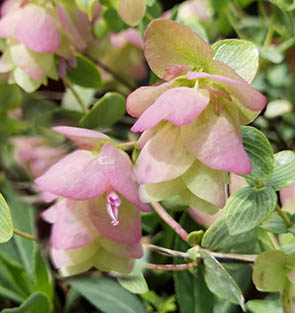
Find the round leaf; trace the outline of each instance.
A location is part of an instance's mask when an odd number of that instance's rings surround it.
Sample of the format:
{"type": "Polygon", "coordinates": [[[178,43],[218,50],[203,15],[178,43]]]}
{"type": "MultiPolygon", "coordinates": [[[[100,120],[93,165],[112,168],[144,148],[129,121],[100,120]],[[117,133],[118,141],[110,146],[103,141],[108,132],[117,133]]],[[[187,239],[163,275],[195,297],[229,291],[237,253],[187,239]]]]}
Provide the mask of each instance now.
{"type": "Polygon", "coordinates": [[[100,88],[102,84],[102,81],[101,76],[98,70],[96,65],[90,60],[86,57],[81,55],[76,55],[77,61],[77,66],[69,71],[68,70],[67,76],[69,80],[73,83],[83,87],[90,88],[100,88]]]}
{"type": "Polygon", "coordinates": [[[262,132],[253,127],[247,126],[242,126],[242,132],[243,144],[246,151],[250,160],[252,167],[252,172],[244,177],[252,179],[256,181],[261,181],[267,179],[272,173],[274,160],[272,148],[269,142],[265,136],[262,132]]]}
{"type": "Polygon", "coordinates": [[[0,243],[7,242],[13,235],[13,225],[12,218],[10,212],[10,210],[3,196],[0,193],[0,243]]]}
{"type": "Polygon", "coordinates": [[[275,161],[273,173],[268,182],[275,190],[280,190],[289,185],[293,182],[295,181],[295,154],[293,151],[287,150],[275,154],[274,159],[275,157],[275,161]]]}
{"type": "Polygon", "coordinates": [[[252,82],[256,74],[259,64],[259,52],[255,45],[251,42],[246,40],[234,39],[227,39],[216,42],[212,47],[215,52],[214,59],[222,62],[226,64],[236,71],[239,75],[249,83],[252,82]]]}
{"type": "Polygon", "coordinates": [[[270,187],[266,187],[259,189],[251,187],[247,187],[242,189],[241,189],[231,195],[227,202],[225,207],[226,213],[227,224],[230,235],[235,235],[246,232],[252,229],[258,225],[262,221],[273,211],[277,203],[277,196],[274,190],[270,187]]]}
{"type": "Polygon", "coordinates": [[[89,112],[82,118],[80,122],[80,126],[88,128],[95,128],[99,127],[102,128],[110,126],[119,120],[124,116],[125,112],[126,103],[125,98],[121,95],[117,93],[113,92],[109,92],[103,96],[100,100],[96,102],[89,112]]]}

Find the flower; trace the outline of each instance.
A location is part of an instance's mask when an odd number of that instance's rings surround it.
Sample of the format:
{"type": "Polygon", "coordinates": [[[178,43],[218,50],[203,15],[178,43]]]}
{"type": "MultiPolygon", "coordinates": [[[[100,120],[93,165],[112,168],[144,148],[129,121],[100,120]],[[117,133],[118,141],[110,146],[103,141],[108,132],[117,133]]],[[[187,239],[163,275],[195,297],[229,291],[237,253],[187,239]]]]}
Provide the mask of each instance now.
{"type": "Polygon", "coordinates": [[[9,83],[16,83],[26,91],[31,92],[35,90],[42,84],[47,84],[47,78],[57,79],[58,75],[54,58],[54,54],[66,59],[73,63],[74,52],[85,48],[85,43],[81,37],[64,9],[57,3],[55,8],[48,0],[41,5],[37,5],[31,1],[15,1],[7,0],[3,5],[1,12],[3,17],[0,20],[0,37],[6,38],[6,46],[0,62],[0,72],[5,73],[9,72],[9,83]]]}
{"type": "Polygon", "coordinates": [[[282,205],[282,209],[291,213],[294,213],[295,211],[295,183],[292,183],[287,187],[281,190],[280,191],[280,200],[282,205]]]}
{"type": "Polygon", "coordinates": [[[42,175],[49,167],[55,163],[60,159],[66,154],[65,150],[61,148],[57,148],[46,146],[44,138],[38,137],[22,136],[24,137],[16,137],[12,138],[11,142],[14,147],[14,157],[17,162],[30,176],[35,178],[42,175]]]}
{"type": "Polygon", "coordinates": [[[138,258],[142,256],[142,250],[140,250],[141,228],[140,214],[139,209],[145,211],[149,210],[149,206],[142,204],[139,200],[137,186],[133,177],[131,161],[126,153],[117,149],[111,142],[110,138],[103,134],[95,131],[72,127],[60,126],[53,129],[58,132],[65,135],[79,145],[80,149],[71,153],[54,165],[42,176],[36,179],[36,183],[41,190],[62,197],[48,212],[58,212],[52,222],[54,222],[51,239],[53,247],[52,254],[56,266],[61,268],[75,266],[80,262],[79,258],[68,263],[56,261],[60,256],[61,260],[68,259],[73,250],[74,255],[78,254],[77,249],[87,250],[88,245],[96,245],[97,254],[94,261],[92,251],[87,259],[87,266],[95,266],[103,271],[110,267],[114,270],[122,272],[130,271],[131,258],[138,258]],[[113,262],[121,264],[112,267],[113,262]],[[73,218],[69,217],[72,213],[73,218]]]}
{"type": "MultiPolygon", "coordinates": [[[[140,184],[141,196],[144,201],[161,200],[175,193],[180,195],[187,202],[194,207],[201,208],[200,198],[219,207],[223,206],[225,202],[224,185],[227,181],[225,172],[233,172],[239,174],[248,174],[251,170],[251,164],[242,144],[240,124],[247,123],[252,120],[264,107],[266,103],[265,97],[240,77],[237,73],[224,63],[213,59],[214,51],[208,44],[192,31],[185,26],[169,20],[159,19],[151,22],[146,31],[144,41],[144,50],[147,61],[152,70],[161,78],[169,81],[159,86],[140,87],[127,97],[127,112],[138,119],[131,129],[136,132],[143,132],[139,142],[142,149],[135,165],[135,175],[140,184]]],[[[205,210],[215,214],[216,210],[206,208],[205,210]]]]}

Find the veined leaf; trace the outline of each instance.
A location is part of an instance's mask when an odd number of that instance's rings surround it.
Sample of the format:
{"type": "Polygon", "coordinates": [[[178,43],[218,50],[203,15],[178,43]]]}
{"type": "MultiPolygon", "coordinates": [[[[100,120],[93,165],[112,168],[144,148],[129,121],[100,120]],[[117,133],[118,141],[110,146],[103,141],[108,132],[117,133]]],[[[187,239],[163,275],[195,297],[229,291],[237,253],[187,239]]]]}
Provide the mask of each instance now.
{"type": "Polygon", "coordinates": [[[264,187],[260,189],[256,189],[255,187],[247,187],[242,189],[241,189],[231,195],[227,202],[225,207],[228,230],[230,235],[236,235],[241,233],[246,232],[254,228],[270,214],[274,209],[277,203],[277,196],[274,190],[270,187],[264,187]]]}
{"type": "Polygon", "coordinates": [[[212,47],[215,52],[214,59],[222,62],[226,64],[236,71],[236,72],[250,84],[253,80],[257,71],[259,63],[259,52],[256,46],[251,42],[246,40],[236,39],[227,39],[216,42],[212,47]]]}
{"type": "Polygon", "coordinates": [[[0,194],[0,243],[7,242],[13,235],[13,224],[11,215],[10,210],[2,194],[0,194]]]}

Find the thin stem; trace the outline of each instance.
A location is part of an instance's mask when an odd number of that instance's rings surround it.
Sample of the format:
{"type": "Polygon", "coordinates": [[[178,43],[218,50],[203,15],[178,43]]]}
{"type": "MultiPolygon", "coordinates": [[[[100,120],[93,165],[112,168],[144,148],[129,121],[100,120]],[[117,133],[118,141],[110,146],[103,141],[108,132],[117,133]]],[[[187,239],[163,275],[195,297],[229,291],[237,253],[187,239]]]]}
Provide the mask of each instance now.
{"type": "Polygon", "coordinates": [[[136,141],[131,141],[133,142],[128,142],[116,145],[118,149],[119,148],[123,148],[135,146],[134,147],[138,144],[137,143],[136,141]]]}
{"type": "Polygon", "coordinates": [[[80,106],[84,114],[88,113],[88,109],[86,104],[83,101],[80,96],[74,88],[72,84],[69,81],[65,80],[64,79],[64,83],[67,88],[71,91],[73,95],[76,99],[80,106]]]}
{"type": "Polygon", "coordinates": [[[169,249],[154,245],[150,244],[147,244],[143,246],[147,247],[146,248],[164,255],[171,257],[175,257],[190,258],[189,254],[185,252],[178,251],[169,249]]]}
{"type": "Polygon", "coordinates": [[[14,234],[18,235],[22,237],[33,241],[38,241],[36,240],[38,239],[33,236],[25,232],[23,232],[19,230],[14,228],[13,230],[14,234]]]}
{"type": "Polygon", "coordinates": [[[158,270],[175,271],[179,271],[186,270],[193,267],[195,267],[199,264],[195,261],[192,262],[183,264],[159,264],[145,263],[146,267],[150,269],[158,270]]]}
{"type": "Polygon", "coordinates": [[[92,58],[89,58],[94,62],[102,69],[112,75],[114,78],[128,89],[131,91],[134,90],[134,86],[127,81],[119,75],[112,71],[108,66],[104,64],[99,61],[92,58]]]}
{"type": "Polygon", "coordinates": [[[235,19],[232,14],[233,9],[231,5],[229,6],[230,10],[227,10],[226,15],[226,16],[228,19],[232,27],[236,33],[239,37],[239,38],[244,39],[245,37],[245,35],[240,31],[235,19]]]}
{"type": "Polygon", "coordinates": [[[292,225],[291,221],[289,219],[286,215],[284,211],[277,205],[275,209],[276,211],[284,221],[287,226],[287,227],[291,227],[292,225]]]}
{"type": "Polygon", "coordinates": [[[158,202],[154,202],[153,201],[152,206],[154,209],[158,214],[174,231],[185,241],[187,240],[188,233],[183,229],[181,225],[174,220],[166,211],[158,202]]]}
{"type": "Polygon", "coordinates": [[[271,44],[274,28],[275,17],[275,13],[273,13],[271,19],[269,28],[264,42],[263,49],[264,50],[271,44]]]}

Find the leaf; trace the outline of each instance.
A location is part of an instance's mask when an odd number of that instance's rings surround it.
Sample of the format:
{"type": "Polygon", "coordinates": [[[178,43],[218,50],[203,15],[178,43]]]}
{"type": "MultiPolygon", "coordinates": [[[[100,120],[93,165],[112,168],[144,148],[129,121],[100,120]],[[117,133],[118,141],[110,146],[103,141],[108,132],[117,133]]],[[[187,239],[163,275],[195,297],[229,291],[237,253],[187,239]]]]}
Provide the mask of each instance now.
{"type": "Polygon", "coordinates": [[[76,3],[79,9],[84,12],[88,14],[89,19],[92,20],[93,16],[93,9],[96,2],[96,0],[76,0],[76,3]]]}
{"type": "Polygon", "coordinates": [[[262,132],[253,127],[247,126],[242,126],[242,134],[243,144],[246,151],[250,160],[252,166],[252,170],[250,174],[244,176],[247,178],[250,178],[256,181],[261,181],[267,179],[272,174],[274,161],[273,153],[272,148],[268,140],[262,132]]]}
{"type": "Polygon", "coordinates": [[[142,294],[148,292],[148,286],[144,277],[142,273],[132,273],[129,275],[118,278],[118,281],[122,287],[133,293],[138,294],[142,294]]]}
{"type": "Polygon", "coordinates": [[[76,54],[77,62],[77,66],[74,68],[68,71],[67,76],[68,79],[73,83],[86,88],[94,88],[99,89],[102,85],[102,81],[101,76],[96,65],[90,60],[86,57],[82,55],[78,54],[77,56],[76,54]]]}
{"type": "MultiPolygon", "coordinates": [[[[180,313],[213,313],[214,302],[215,300],[213,295],[208,289],[205,283],[203,269],[200,268],[197,273],[197,278],[191,272],[187,271],[174,271],[173,274],[175,289],[176,296],[179,304],[180,309],[180,313]]],[[[188,214],[184,213],[179,223],[188,231],[197,229],[197,224],[189,218],[188,214]]],[[[180,251],[185,251],[190,247],[180,237],[176,237],[174,249],[180,251]]],[[[178,258],[175,258],[175,264],[184,262],[178,258]]]]}
{"type": "Polygon", "coordinates": [[[246,304],[246,308],[253,313],[283,313],[282,305],[281,300],[279,295],[271,295],[262,300],[252,300],[247,302],[246,304]]]}
{"type": "Polygon", "coordinates": [[[282,293],[282,299],[284,311],[284,313],[294,313],[295,309],[295,284],[288,281],[282,293]]]}
{"type": "Polygon", "coordinates": [[[225,40],[217,41],[212,47],[215,52],[214,59],[222,62],[226,64],[232,68],[244,79],[249,83],[251,83],[255,77],[259,64],[259,52],[256,46],[251,42],[246,40],[236,39],[227,39],[225,40]]]}
{"type": "Polygon", "coordinates": [[[287,12],[291,11],[295,9],[295,4],[293,0],[267,0],[270,2],[276,5],[282,10],[287,12]]]}
{"type": "Polygon", "coordinates": [[[127,28],[127,26],[120,17],[115,9],[109,8],[103,12],[103,17],[109,29],[113,32],[117,33],[127,28]]]}
{"type": "Polygon", "coordinates": [[[265,221],[264,221],[262,225],[260,225],[261,228],[267,231],[277,234],[287,233],[288,232],[288,228],[286,224],[282,218],[278,215],[279,214],[275,212],[265,221]]]}
{"type": "Polygon", "coordinates": [[[146,7],[145,0],[120,0],[120,2],[118,8],[118,13],[119,15],[125,23],[131,26],[135,26],[138,25],[141,20],[144,16],[146,11],[146,7]]]}
{"type": "Polygon", "coordinates": [[[0,113],[17,108],[21,105],[22,97],[21,91],[17,85],[13,85],[1,84],[0,87],[0,113]]]}
{"type": "Polygon", "coordinates": [[[203,237],[202,242],[202,246],[212,251],[220,252],[224,252],[239,253],[244,254],[251,253],[254,249],[257,242],[257,231],[256,229],[246,232],[239,234],[233,236],[229,235],[226,223],[226,219],[227,218],[223,217],[216,221],[208,228],[203,237]]]}
{"type": "Polygon", "coordinates": [[[74,288],[84,297],[97,308],[101,310],[106,313],[147,313],[143,305],[136,296],[130,293],[123,288],[117,283],[109,278],[103,277],[81,277],[67,280],[68,283],[74,288]]]}
{"type": "Polygon", "coordinates": [[[280,190],[289,185],[293,182],[295,181],[295,154],[294,152],[290,150],[285,150],[287,151],[282,151],[277,153],[274,155],[275,159],[274,169],[272,175],[269,179],[267,183],[273,187],[276,191],[280,190]]]}
{"type": "Polygon", "coordinates": [[[260,254],[256,259],[254,264],[253,273],[253,282],[258,290],[269,292],[281,291],[284,287],[286,278],[286,270],[285,265],[286,259],[286,255],[281,251],[271,250],[273,251],[267,251],[260,254]]]}
{"type": "Polygon", "coordinates": [[[26,313],[24,312],[33,313],[49,313],[53,311],[51,302],[50,301],[48,297],[44,294],[39,292],[35,292],[28,298],[17,308],[11,308],[2,310],[1,313],[26,313]]]}
{"type": "Polygon", "coordinates": [[[54,290],[54,281],[49,268],[48,266],[41,255],[40,250],[37,246],[35,246],[33,263],[34,271],[34,286],[36,291],[40,291],[47,295],[49,299],[53,300],[54,290]]]}
{"type": "Polygon", "coordinates": [[[114,92],[108,92],[98,101],[94,105],[88,113],[84,115],[80,122],[80,127],[91,128],[96,128],[98,127],[103,128],[108,127],[112,125],[124,116],[125,112],[126,102],[124,97],[118,93],[114,92]]]}
{"type": "Polygon", "coordinates": [[[13,224],[11,215],[10,210],[2,194],[0,194],[0,243],[7,242],[13,235],[13,224]]]}
{"type": "Polygon", "coordinates": [[[210,291],[216,295],[235,304],[239,304],[244,312],[245,310],[244,298],[240,289],[233,279],[221,264],[207,251],[201,250],[200,253],[203,259],[205,267],[205,281],[210,291]]]}
{"type": "Polygon", "coordinates": [[[277,196],[274,190],[269,187],[265,187],[258,189],[251,187],[247,187],[239,190],[230,196],[225,206],[226,218],[228,229],[230,235],[236,235],[241,233],[246,232],[254,228],[270,214],[274,209],[277,203],[277,196]]]}

